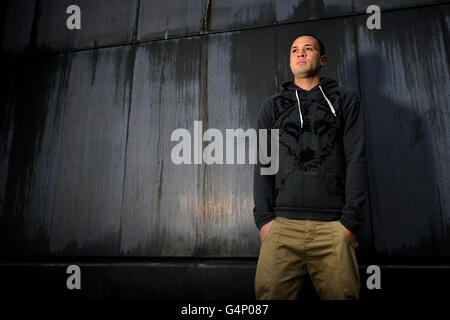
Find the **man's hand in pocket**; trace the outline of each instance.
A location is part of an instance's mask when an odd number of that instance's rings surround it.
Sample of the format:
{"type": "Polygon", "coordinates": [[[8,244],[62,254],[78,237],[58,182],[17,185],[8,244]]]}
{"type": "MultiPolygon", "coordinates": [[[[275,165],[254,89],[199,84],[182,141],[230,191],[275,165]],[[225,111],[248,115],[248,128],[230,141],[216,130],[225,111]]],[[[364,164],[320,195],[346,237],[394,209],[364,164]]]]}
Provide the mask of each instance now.
{"type": "Polygon", "coordinates": [[[346,235],[352,245],[355,245],[357,242],[356,238],[356,234],[353,233],[349,230],[341,223],[340,223],[342,227],[343,228],[346,235]]]}
{"type": "Polygon", "coordinates": [[[272,225],[274,220],[271,221],[262,226],[259,232],[260,234],[261,242],[263,242],[265,237],[269,231],[272,225]]]}

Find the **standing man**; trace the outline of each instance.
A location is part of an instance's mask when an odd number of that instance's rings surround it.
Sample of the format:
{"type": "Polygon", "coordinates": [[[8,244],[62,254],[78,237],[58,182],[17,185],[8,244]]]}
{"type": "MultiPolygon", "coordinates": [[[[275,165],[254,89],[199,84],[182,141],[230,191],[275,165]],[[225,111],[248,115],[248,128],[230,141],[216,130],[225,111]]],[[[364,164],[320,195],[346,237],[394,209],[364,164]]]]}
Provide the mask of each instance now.
{"type": "MultiPolygon", "coordinates": [[[[365,155],[365,134],[363,113],[358,95],[339,86],[336,81],[320,76],[321,69],[326,63],[325,47],[319,39],[310,35],[301,35],[293,42],[290,52],[290,66],[295,81],[284,83],[282,92],[266,99],[260,109],[257,123],[258,129],[279,129],[279,169],[277,175],[261,175],[262,164],[255,165],[254,180],[254,217],[262,243],[256,271],[255,284],[256,299],[297,299],[308,273],[320,299],[359,299],[360,281],[355,249],[358,244],[355,235],[364,222],[362,207],[366,199],[367,175],[365,155]]],[[[270,135],[265,143],[270,152],[270,135]]]]}

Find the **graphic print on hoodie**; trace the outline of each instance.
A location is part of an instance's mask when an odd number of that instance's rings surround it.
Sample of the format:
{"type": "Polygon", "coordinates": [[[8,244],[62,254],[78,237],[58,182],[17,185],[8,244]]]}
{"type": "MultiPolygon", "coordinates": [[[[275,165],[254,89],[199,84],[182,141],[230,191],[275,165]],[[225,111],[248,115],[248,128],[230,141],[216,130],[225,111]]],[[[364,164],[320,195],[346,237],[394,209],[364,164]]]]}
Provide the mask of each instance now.
{"type": "MultiPolygon", "coordinates": [[[[255,164],[254,179],[254,218],[258,229],[277,216],[295,219],[303,219],[325,221],[339,220],[349,231],[356,232],[364,223],[362,208],[366,198],[367,176],[365,157],[365,138],[364,119],[359,98],[353,91],[342,89],[335,80],[321,77],[320,83],[309,91],[301,89],[292,82],[284,82],[282,92],[272,96],[265,100],[259,112],[257,125],[258,129],[279,129],[279,169],[276,175],[260,175],[261,163],[255,164]]],[[[268,150],[270,150],[270,134],[266,141],[268,150]]]]}

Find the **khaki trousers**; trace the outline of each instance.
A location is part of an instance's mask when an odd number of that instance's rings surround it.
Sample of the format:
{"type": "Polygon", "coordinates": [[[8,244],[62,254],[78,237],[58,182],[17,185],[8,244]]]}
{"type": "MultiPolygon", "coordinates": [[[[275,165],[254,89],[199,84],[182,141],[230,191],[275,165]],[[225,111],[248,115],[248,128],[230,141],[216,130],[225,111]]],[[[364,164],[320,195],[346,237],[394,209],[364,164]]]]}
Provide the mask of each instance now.
{"type": "Polygon", "coordinates": [[[343,225],[338,221],[327,222],[321,221],[287,219],[282,217],[276,217],[261,246],[255,278],[255,297],[259,300],[276,300],[280,299],[287,300],[297,299],[305,279],[308,273],[315,288],[320,298],[328,300],[359,299],[360,279],[355,250],[345,233],[343,225]]]}

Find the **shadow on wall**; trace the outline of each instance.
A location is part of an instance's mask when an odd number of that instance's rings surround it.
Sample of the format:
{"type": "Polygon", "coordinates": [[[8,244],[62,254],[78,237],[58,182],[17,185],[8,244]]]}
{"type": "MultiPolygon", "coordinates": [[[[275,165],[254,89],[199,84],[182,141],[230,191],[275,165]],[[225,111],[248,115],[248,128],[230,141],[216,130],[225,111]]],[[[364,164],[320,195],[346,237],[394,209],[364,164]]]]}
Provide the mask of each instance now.
{"type": "Polygon", "coordinates": [[[372,54],[364,54],[359,57],[359,69],[361,88],[361,101],[364,108],[367,138],[366,143],[369,184],[370,213],[366,218],[366,228],[363,240],[373,242],[373,255],[360,257],[364,260],[387,257],[423,257],[448,255],[447,241],[445,237],[443,214],[440,204],[439,176],[441,174],[435,148],[433,148],[436,138],[435,126],[440,110],[437,103],[433,105],[430,93],[425,91],[417,92],[413,90],[414,82],[422,77],[414,73],[415,78],[409,79],[410,72],[406,72],[400,65],[398,69],[390,69],[383,57],[372,54]]]}

